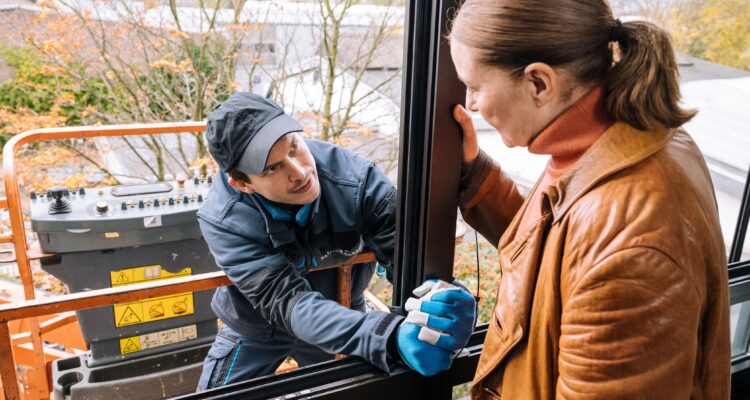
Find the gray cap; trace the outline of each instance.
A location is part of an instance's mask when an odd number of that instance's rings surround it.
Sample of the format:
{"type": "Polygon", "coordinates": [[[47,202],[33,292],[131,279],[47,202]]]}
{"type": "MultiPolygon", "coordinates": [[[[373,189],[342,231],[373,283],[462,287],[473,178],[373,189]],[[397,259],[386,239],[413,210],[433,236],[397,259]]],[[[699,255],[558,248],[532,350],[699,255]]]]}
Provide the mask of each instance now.
{"type": "Polygon", "coordinates": [[[264,169],[271,149],[278,139],[291,132],[302,131],[303,127],[297,121],[285,114],[283,109],[274,102],[259,95],[243,92],[238,92],[229,97],[226,101],[214,109],[207,118],[206,137],[209,151],[222,170],[228,171],[233,168],[250,175],[260,175],[264,169]]]}

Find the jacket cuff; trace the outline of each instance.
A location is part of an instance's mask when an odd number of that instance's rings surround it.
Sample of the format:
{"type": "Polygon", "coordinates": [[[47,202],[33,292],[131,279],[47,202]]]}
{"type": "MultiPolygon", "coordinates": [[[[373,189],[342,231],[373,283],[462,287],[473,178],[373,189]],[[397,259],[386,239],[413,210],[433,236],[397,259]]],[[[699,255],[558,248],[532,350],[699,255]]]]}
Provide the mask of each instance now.
{"type": "Polygon", "coordinates": [[[479,202],[482,198],[492,188],[486,182],[494,165],[492,158],[487,155],[484,151],[480,149],[478,157],[473,164],[462,168],[462,174],[459,183],[460,192],[459,193],[459,206],[462,208],[467,208],[472,206],[479,202]]]}
{"type": "Polygon", "coordinates": [[[376,333],[378,334],[382,332],[382,336],[385,342],[383,343],[385,351],[381,360],[373,361],[373,364],[378,367],[389,373],[391,372],[391,363],[396,362],[403,363],[398,350],[397,336],[398,328],[404,320],[404,317],[400,315],[392,313],[387,313],[379,323],[376,329],[376,333]]]}

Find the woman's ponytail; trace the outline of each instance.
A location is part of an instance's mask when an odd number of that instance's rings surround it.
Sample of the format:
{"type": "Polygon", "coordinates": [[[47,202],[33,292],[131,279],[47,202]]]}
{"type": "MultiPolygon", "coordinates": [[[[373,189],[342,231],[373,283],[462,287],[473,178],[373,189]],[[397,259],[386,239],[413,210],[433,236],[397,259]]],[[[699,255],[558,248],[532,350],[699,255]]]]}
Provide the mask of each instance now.
{"type": "Polygon", "coordinates": [[[605,84],[608,92],[607,101],[608,114],[614,119],[625,122],[640,130],[649,130],[661,127],[668,128],[678,127],[689,121],[697,112],[679,107],[680,95],[678,68],[668,33],[650,22],[636,21],[621,24],[617,20],[612,28],[611,39],[617,44],[614,48],[614,63],[605,80],[605,84]]]}

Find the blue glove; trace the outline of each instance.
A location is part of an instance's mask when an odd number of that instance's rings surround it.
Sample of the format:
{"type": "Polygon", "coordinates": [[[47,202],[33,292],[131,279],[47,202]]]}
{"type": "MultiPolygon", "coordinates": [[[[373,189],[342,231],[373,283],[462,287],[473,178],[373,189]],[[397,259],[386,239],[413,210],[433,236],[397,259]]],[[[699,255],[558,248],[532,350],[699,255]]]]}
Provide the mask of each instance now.
{"type": "Polygon", "coordinates": [[[425,376],[433,375],[450,367],[451,361],[451,353],[465,346],[474,328],[476,316],[476,303],[474,297],[465,290],[442,281],[431,280],[412,291],[419,298],[408,298],[405,308],[409,313],[406,319],[399,328],[397,339],[398,348],[402,359],[408,366],[425,376]]]}
{"type": "Polygon", "coordinates": [[[430,280],[414,290],[414,294],[420,298],[408,298],[404,309],[409,312],[406,321],[425,328],[420,335],[420,339],[424,340],[450,351],[455,351],[464,347],[473,331],[476,319],[476,302],[474,297],[466,290],[458,286],[441,281],[430,280]]]}
{"type": "Polygon", "coordinates": [[[397,341],[398,351],[401,358],[409,367],[424,376],[430,376],[449,368],[451,364],[451,352],[442,348],[419,339],[420,332],[423,328],[408,322],[404,322],[399,327],[397,333],[397,341]]]}

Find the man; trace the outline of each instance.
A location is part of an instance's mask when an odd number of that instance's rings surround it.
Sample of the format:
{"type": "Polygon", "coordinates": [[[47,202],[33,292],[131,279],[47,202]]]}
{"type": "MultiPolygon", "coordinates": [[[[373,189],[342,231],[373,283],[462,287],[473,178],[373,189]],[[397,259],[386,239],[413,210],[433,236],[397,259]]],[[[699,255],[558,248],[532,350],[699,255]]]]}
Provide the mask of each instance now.
{"type": "Polygon", "coordinates": [[[235,286],[218,288],[211,305],[223,323],[206,358],[198,389],[202,390],[272,373],[286,357],[291,356],[302,366],[330,359],[336,354],[359,356],[388,372],[388,361],[402,361],[422,374],[430,375],[450,367],[451,353],[465,345],[472,330],[476,312],[474,298],[463,290],[443,282],[429,282],[414,291],[421,299],[410,299],[407,318],[384,312],[365,312],[364,291],[373,273],[373,264],[355,265],[352,275],[351,310],[333,301],[336,293],[336,270],[327,270],[308,274],[309,268],[343,262],[365,249],[375,252],[378,262],[390,271],[393,253],[395,228],[395,188],[375,165],[346,150],[324,142],[303,140],[299,133],[303,128],[273,102],[257,95],[237,92],[209,115],[206,132],[209,150],[221,169],[206,201],[198,213],[201,230],[218,264],[235,286]]]}

